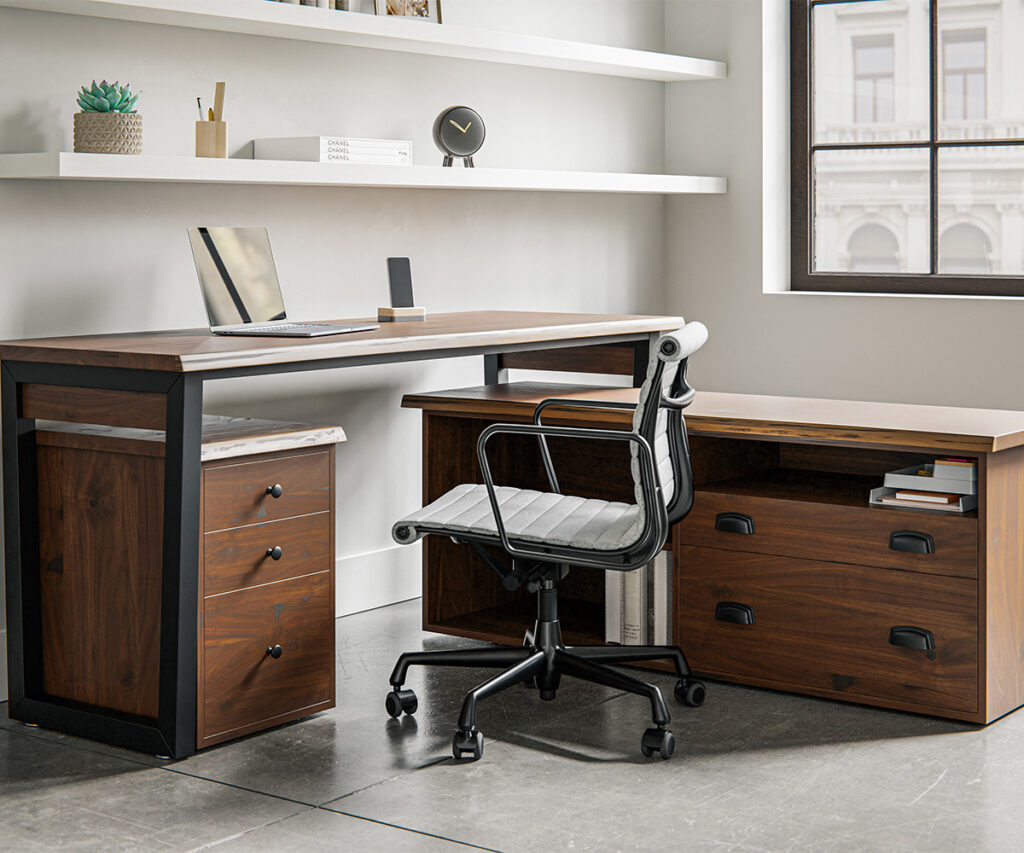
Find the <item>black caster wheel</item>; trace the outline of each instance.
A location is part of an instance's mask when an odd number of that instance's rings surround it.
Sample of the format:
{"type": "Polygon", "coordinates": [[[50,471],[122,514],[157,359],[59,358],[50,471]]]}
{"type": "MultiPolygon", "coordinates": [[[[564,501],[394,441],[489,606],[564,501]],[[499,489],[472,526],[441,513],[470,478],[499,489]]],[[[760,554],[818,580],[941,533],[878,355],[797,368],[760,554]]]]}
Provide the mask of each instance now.
{"type": "Polygon", "coordinates": [[[403,712],[409,715],[413,715],[418,707],[418,700],[413,690],[409,689],[403,690],[393,690],[387,695],[385,704],[387,712],[391,717],[396,718],[400,717],[403,712]]]}
{"type": "Polygon", "coordinates": [[[474,760],[478,760],[482,757],[483,751],[483,738],[481,732],[474,730],[470,732],[466,732],[459,730],[454,734],[452,745],[453,756],[457,759],[468,757],[474,760]]]}
{"type": "Polygon", "coordinates": [[[698,681],[691,681],[684,679],[680,679],[677,683],[674,690],[674,696],[679,703],[692,707],[699,707],[704,703],[706,696],[706,690],[704,684],[698,681]]]}
{"type": "Polygon", "coordinates": [[[649,757],[657,751],[662,759],[669,759],[675,750],[674,735],[668,730],[660,728],[649,728],[644,732],[641,742],[641,751],[645,757],[649,757]]]}

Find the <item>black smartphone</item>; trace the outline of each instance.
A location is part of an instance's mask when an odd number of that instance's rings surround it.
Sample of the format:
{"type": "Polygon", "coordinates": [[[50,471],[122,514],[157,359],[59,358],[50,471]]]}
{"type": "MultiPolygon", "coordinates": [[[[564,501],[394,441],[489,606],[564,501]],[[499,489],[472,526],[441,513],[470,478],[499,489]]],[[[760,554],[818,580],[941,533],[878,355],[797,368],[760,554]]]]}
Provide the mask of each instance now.
{"type": "Polygon", "coordinates": [[[408,257],[391,257],[387,259],[391,304],[393,308],[413,307],[414,303],[412,290],[411,271],[410,261],[408,257]]]}

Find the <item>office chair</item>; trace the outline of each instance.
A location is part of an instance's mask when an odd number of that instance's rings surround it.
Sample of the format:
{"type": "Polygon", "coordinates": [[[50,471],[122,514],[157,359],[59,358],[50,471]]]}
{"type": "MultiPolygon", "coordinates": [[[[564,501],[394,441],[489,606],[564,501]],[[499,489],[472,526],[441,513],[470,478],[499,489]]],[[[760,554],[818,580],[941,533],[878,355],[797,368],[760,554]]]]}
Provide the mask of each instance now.
{"type": "Polygon", "coordinates": [[[686,380],[687,359],[707,341],[707,329],[697,321],[657,339],[637,404],[547,398],[535,407],[533,424],[492,424],[481,433],[477,447],[484,485],[463,484],[393,525],[393,538],[400,544],[410,544],[429,534],[443,535],[470,546],[502,577],[504,586],[512,591],[524,584],[538,595],[538,615],[533,631],[527,631],[523,646],[403,653],[390,677],[392,689],[385,701],[391,717],[414,713],[418,703],[414,691],[402,688],[410,665],[505,668],[466,694],[453,743],[453,756],[481,758],[484,738],[476,726],[477,702],[522,682],[537,689],[542,700],[554,699],[562,674],[648,697],[654,725],[642,734],[641,750],[646,758],[656,752],[665,760],[674,752],[674,737],[667,727],[670,717],[658,687],[611,668],[607,664],[666,659],[672,661],[678,678],[674,692],[677,701],[696,707],[704,701],[705,687],[693,678],[679,646],[567,646],[563,643],[557,609],[557,582],[567,574],[567,565],[630,572],[649,562],[662,550],[671,524],[686,516],[693,503],[693,485],[685,423],[681,413],[696,395],[686,380]],[[548,436],[630,442],[635,505],[562,495],[546,442],[548,436]],[[537,435],[551,492],[542,492],[494,485],[486,453],[487,443],[498,434],[537,435]],[[541,423],[543,411],[550,406],[604,409],[635,409],[632,431],[546,426],[541,423]],[[484,550],[485,546],[501,547],[512,559],[511,568],[500,564],[484,550]]]}

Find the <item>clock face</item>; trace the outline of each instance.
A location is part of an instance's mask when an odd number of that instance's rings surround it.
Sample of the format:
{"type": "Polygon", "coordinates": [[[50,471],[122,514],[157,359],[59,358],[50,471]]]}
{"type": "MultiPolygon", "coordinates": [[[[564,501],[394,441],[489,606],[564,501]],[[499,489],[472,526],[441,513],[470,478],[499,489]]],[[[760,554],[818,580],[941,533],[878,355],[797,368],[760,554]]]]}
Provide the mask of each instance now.
{"type": "Polygon", "coordinates": [[[434,140],[442,152],[459,157],[469,157],[479,150],[485,139],[485,129],[483,121],[477,112],[467,107],[459,106],[444,110],[435,121],[434,132],[434,140]]]}

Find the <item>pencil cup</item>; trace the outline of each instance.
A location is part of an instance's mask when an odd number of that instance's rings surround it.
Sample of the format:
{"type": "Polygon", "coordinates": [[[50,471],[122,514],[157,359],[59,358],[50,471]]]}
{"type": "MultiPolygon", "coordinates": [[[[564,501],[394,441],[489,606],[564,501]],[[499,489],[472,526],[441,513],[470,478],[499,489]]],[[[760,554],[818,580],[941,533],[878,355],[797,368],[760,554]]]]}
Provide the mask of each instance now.
{"type": "Polygon", "coordinates": [[[227,158],[227,123],[223,121],[210,121],[196,121],[195,136],[195,157],[227,158]]]}

